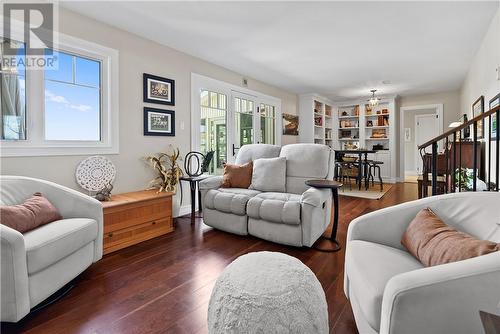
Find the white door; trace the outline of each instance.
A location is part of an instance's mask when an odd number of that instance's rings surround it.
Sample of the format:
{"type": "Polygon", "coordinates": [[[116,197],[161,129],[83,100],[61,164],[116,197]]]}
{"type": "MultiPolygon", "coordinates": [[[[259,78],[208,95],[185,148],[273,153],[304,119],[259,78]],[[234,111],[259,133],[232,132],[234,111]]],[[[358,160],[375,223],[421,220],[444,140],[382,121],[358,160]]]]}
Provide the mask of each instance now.
{"type": "Polygon", "coordinates": [[[422,173],[423,165],[418,146],[436,137],[440,134],[439,131],[439,120],[437,114],[426,114],[422,115],[415,115],[415,146],[416,144],[415,153],[416,154],[415,161],[415,166],[418,173],[422,173]]]}

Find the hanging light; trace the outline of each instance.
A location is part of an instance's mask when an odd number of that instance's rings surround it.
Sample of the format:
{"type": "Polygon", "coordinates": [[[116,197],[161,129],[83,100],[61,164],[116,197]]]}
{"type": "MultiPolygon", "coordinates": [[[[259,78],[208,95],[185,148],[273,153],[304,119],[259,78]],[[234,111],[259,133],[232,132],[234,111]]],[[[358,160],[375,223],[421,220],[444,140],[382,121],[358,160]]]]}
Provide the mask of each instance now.
{"type": "Polygon", "coordinates": [[[375,89],[370,90],[371,94],[372,92],[372,97],[368,100],[371,106],[375,106],[378,105],[378,104],[380,100],[379,98],[375,96],[375,92],[378,91],[375,89]]]}

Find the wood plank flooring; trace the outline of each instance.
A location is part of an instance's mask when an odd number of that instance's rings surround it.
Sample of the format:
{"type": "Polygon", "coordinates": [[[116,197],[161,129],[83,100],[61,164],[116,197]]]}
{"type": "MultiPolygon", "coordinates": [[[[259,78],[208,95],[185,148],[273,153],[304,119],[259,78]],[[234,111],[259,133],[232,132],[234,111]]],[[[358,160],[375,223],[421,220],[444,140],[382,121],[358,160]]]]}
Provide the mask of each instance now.
{"type": "MultiPolygon", "coordinates": [[[[17,324],[2,324],[2,333],[121,333],[207,333],[206,316],[209,298],[216,279],[223,269],[232,261],[245,253],[264,250],[283,252],[296,257],[309,266],[319,279],[325,291],[328,303],[330,330],[332,334],[357,333],[351,308],[343,292],[344,247],[336,253],[324,253],[313,249],[289,247],[268,242],[251,237],[241,237],[212,229],[203,224],[200,218],[192,225],[188,216],[176,219],[176,229],[174,233],[159,237],[105,256],[102,260],[92,266],[77,279],[75,288],[59,301],[37,312],[30,314],[17,324]]],[[[344,246],[348,224],[354,218],[377,209],[416,199],[417,189],[415,184],[401,183],[393,186],[381,200],[371,200],[341,196],[338,238],[344,246]]]]}

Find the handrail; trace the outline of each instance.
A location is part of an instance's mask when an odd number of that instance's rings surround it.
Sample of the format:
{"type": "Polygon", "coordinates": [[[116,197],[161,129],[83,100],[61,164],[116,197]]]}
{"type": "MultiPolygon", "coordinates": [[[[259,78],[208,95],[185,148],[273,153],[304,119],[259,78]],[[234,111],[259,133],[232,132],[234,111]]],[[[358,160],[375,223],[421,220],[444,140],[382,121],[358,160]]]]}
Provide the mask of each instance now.
{"type": "MultiPolygon", "coordinates": [[[[498,106],[494,108],[477,116],[477,117],[473,118],[465,123],[450,130],[418,146],[418,150],[424,149],[429,146],[438,141],[446,138],[452,135],[457,132],[462,130],[467,127],[472,125],[476,122],[487,117],[492,115],[500,110],[500,106],[498,106]]],[[[498,119],[497,122],[498,124],[498,119]]]]}

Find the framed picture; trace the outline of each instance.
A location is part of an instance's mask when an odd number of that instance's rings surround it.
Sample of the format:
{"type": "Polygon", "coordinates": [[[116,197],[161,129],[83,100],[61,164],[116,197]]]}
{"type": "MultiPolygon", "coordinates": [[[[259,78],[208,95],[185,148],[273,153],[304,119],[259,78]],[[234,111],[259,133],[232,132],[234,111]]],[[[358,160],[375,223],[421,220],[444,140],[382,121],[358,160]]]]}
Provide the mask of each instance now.
{"type": "Polygon", "coordinates": [[[144,107],[144,136],[175,136],[175,112],[171,110],[166,110],[144,107]]]}
{"type": "Polygon", "coordinates": [[[285,113],[282,114],[283,120],[283,135],[290,135],[297,136],[298,134],[299,120],[299,116],[285,113]]]}
{"type": "MultiPolygon", "coordinates": [[[[498,126],[499,126],[498,122],[497,113],[494,113],[491,118],[490,130],[491,132],[491,138],[492,140],[496,139],[497,131],[498,126]]],[[[493,98],[489,101],[489,108],[490,110],[500,105],[500,93],[493,98]]]]}
{"type": "MultiPolygon", "coordinates": [[[[477,117],[478,116],[484,112],[484,96],[482,96],[476,100],[472,105],[472,112],[473,118],[477,117]]],[[[477,122],[477,139],[481,139],[484,138],[484,124],[483,120],[481,120],[477,122]]]]}
{"type": "Polygon", "coordinates": [[[149,103],[163,104],[173,106],[175,105],[175,81],[170,79],[160,77],[149,74],[143,73],[143,98],[144,102],[149,103]]]}

